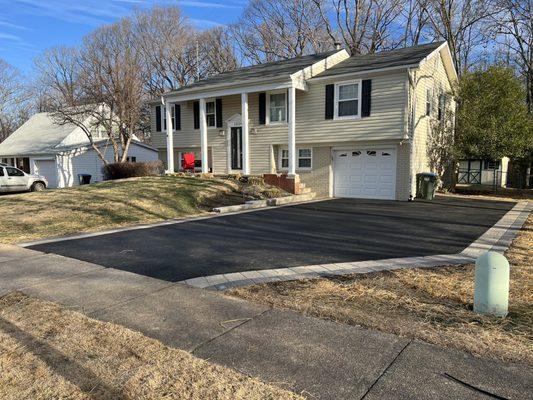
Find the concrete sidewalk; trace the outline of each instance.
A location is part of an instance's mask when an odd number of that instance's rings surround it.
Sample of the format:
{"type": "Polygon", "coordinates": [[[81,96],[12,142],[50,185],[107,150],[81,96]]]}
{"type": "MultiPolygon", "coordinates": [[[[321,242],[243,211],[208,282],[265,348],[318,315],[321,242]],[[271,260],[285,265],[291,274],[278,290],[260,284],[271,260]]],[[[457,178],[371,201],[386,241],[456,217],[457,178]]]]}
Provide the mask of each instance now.
{"type": "Polygon", "coordinates": [[[305,395],[312,399],[450,399],[487,399],[492,397],[483,392],[492,393],[496,398],[529,399],[533,392],[533,374],[528,367],[472,357],[466,354],[383,333],[308,317],[289,311],[275,310],[212,292],[108,268],[60,256],[46,254],[13,246],[0,245],[0,295],[17,289],[39,298],[54,301],[98,319],[118,323],[157,339],[170,346],[187,350],[198,356],[305,395]]]}

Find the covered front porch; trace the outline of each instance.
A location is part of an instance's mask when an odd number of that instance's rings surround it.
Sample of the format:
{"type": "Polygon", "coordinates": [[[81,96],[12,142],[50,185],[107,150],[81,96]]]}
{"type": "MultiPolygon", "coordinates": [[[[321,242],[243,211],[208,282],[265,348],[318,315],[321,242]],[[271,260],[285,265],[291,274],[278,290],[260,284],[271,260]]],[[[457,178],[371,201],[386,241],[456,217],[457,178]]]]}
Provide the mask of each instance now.
{"type": "Polygon", "coordinates": [[[221,174],[238,173],[245,175],[270,173],[275,171],[271,143],[263,143],[266,131],[269,135],[275,132],[278,139],[277,143],[287,148],[288,155],[284,171],[289,178],[296,178],[297,161],[296,146],[296,91],[307,91],[307,84],[291,81],[216,90],[179,94],[162,98],[161,113],[165,123],[166,143],[166,156],[167,171],[172,172],[180,169],[182,153],[187,150],[194,152],[199,157],[196,172],[221,174]],[[194,120],[194,128],[188,126],[176,128],[173,124],[187,124],[187,120],[194,120]],[[259,147],[261,155],[257,154],[259,147]]]}

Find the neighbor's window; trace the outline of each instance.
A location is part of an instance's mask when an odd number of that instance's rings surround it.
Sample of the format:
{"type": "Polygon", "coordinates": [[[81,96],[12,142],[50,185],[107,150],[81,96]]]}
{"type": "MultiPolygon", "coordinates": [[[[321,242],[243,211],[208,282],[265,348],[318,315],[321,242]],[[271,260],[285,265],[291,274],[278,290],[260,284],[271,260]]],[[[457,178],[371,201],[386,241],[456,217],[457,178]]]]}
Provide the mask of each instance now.
{"type": "Polygon", "coordinates": [[[127,162],[134,162],[132,163],[136,162],[136,157],[134,156],[127,156],[127,162]]]}
{"type": "Polygon", "coordinates": [[[287,109],[286,104],[286,93],[274,93],[269,95],[269,122],[273,123],[286,122],[286,113],[287,109]]]}
{"type": "Polygon", "coordinates": [[[215,101],[209,101],[207,102],[206,103],[206,117],[207,125],[208,127],[212,127],[216,126],[216,114],[215,101]]]}
{"type": "Polygon", "coordinates": [[[489,170],[495,170],[499,169],[500,165],[500,161],[496,161],[486,160],[484,162],[484,169],[489,170]]]}
{"type": "MultiPolygon", "coordinates": [[[[300,148],[296,150],[297,158],[297,166],[296,164],[297,169],[312,169],[312,148],[300,148]]],[[[287,149],[282,149],[280,153],[280,164],[282,169],[288,169],[289,165],[289,153],[287,149]]]]}
{"type": "Polygon", "coordinates": [[[353,83],[338,84],[336,87],[336,118],[344,118],[357,117],[359,114],[359,82],[351,82],[353,83]]]}
{"type": "Polygon", "coordinates": [[[430,116],[432,111],[432,90],[431,88],[427,88],[426,91],[426,116],[430,116]]]}
{"type": "MultiPolygon", "coordinates": [[[[177,129],[176,128],[175,123],[175,117],[174,119],[175,113],[175,108],[176,107],[172,106],[171,113],[171,119],[173,130],[177,129]]],[[[167,128],[166,111],[166,107],[162,107],[163,118],[163,129],[166,130],[167,128]]]]}

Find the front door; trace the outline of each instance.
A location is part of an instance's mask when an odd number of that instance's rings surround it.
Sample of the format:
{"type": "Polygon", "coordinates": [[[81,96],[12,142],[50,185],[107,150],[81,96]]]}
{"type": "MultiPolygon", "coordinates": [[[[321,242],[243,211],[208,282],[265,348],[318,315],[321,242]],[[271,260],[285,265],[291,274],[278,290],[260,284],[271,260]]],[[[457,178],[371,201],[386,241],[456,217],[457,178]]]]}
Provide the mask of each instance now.
{"type": "Polygon", "coordinates": [[[242,127],[231,127],[231,141],[230,145],[231,149],[231,170],[242,170],[243,160],[243,155],[242,148],[243,150],[242,141],[242,127]]]}

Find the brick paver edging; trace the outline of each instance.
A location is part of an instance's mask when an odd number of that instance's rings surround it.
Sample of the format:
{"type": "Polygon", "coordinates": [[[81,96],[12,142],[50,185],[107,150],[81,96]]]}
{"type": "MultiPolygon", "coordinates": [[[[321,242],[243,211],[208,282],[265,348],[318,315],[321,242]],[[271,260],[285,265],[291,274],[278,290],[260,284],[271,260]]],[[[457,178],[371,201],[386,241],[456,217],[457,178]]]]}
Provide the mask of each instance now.
{"type": "Polygon", "coordinates": [[[517,233],[523,225],[529,214],[533,209],[533,203],[525,201],[518,203],[493,226],[469,246],[460,253],[456,254],[438,255],[377,260],[301,266],[297,267],[247,271],[234,273],[213,275],[190,279],[180,282],[194,287],[215,290],[225,290],[236,287],[268,282],[307,279],[323,276],[335,276],[359,273],[365,273],[406,268],[431,267],[446,265],[458,265],[473,262],[477,256],[486,251],[504,252],[508,247],[517,233]]]}

